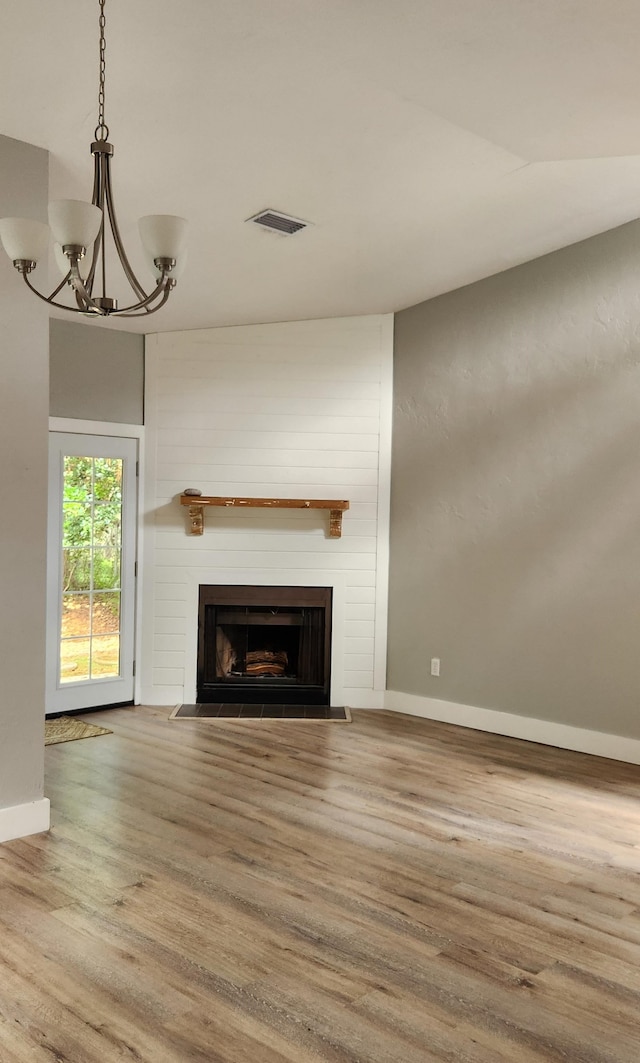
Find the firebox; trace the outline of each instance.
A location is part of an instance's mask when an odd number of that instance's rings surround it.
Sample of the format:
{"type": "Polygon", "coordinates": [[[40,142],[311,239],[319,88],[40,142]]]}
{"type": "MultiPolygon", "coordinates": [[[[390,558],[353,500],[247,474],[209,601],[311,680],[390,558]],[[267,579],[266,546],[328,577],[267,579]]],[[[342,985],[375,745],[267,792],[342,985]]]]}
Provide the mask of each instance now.
{"type": "Polygon", "coordinates": [[[197,690],[197,702],[206,702],[329,705],[332,588],[310,587],[200,585],[199,591],[199,612],[197,690]]]}

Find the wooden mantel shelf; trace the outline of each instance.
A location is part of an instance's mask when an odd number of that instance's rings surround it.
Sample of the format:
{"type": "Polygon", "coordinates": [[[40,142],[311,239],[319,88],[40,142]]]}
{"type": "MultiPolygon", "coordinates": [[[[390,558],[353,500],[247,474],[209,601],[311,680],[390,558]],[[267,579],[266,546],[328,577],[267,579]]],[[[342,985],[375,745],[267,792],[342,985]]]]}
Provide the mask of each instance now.
{"type": "Polygon", "coordinates": [[[227,496],[211,496],[183,494],[180,497],[180,505],[188,507],[189,525],[189,535],[202,535],[204,530],[204,509],[208,506],[247,508],[320,509],[330,510],[329,538],[340,538],[342,533],[342,513],[349,509],[349,500],[308,499],[286,499],[258,498],[227,496]]]}

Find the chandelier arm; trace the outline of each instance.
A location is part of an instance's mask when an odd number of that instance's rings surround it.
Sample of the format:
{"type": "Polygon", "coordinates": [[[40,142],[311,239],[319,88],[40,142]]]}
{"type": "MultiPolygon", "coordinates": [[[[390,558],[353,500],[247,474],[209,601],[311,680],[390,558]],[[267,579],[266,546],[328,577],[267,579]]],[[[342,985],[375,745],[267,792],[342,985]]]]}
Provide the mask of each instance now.
{"type": "Polygon", "coordinates": [[[51,292],[50,296],[46,297],[48,302],[49,301],[53,300],[57,294],[61,291],[70,278],[70,270],[65,276],[58,286],[51,292]]]}
{"type": "MultiPolygon", "coordinates": [[[[85,314],[94,313],[100,316],[110,316],[90,298],[79,275],[75,278],[73,268],[49,298],[41,294],[30,281],[26,272],[21,274],[28,288],[40,299],[48,305],[68,312],[85,314]],[[54,301],[54,297],[69,279],[73,281],[72,286],[78,305],[77,309],[61,303],[54,301]]],[[[165,305],[173,288],[170,277],[163,273],[162,278],[152,293],[140,302],[122,310],[115,311],[113,316],[134,317],[144,317],[157,311],[165,305]],[[149,305],[160,295],[162,296],[154,307],[149,305]]]]}
{"type": "Polygon", "coordinates": [[[160,309],[165,305],[169,297],[171,291],[171,287],[167,286],[164,291],[161,299],[156,306],[152,307],[147,306],[143,312],[139,313],[132,313],[124,312],[119,315],[130,318],[136,318],[148,316],[160,309]]]}
{"type": "Polygon", "coordinates": [[[103,307],[94,301],[91,295],[87,290],[79,272],[78,263],[72,261],[70,272],[70,283],[76,295],[76,299],[80,308],[86,311],[97,313],[101,316],[107,316],[103,307]]]}
{"type": "MultiPolygon", "coordinates": [[[[94,179],[91,203],[102,210],[104,197],[101,188],[101,176],[100,155],[94,153],[94,179]]],[[[103,226],[101,226],[101,230],[98,236],[94,242],[91,265],[85,284],[87,291],[92,295],[95,274],[100,250],[100,235],[103,239],[103,226]]]]}
{"type": "Polygon", "coordinates": [[[96,152],[94,156],[95,162],[94,197],[91,202],[102,211],[102,220],[97,238],[94,243],[91,269],[84,285],[92,298],[98,263],[101,262],[103,286],[103,297],[106,293],[105,260],[105,188],[106,184],[105,169],[107,156],[102,152],[96,152]]]}
{"type": "Polygon", "coordinates": [[[143,301],[148,298],[147,294],[140,284],[132,269],[127,257],[120,235],[116,216],[111,183],[111,176],[109,156],[105,156],[105,188],[107,213],[109,217],[114,243],[125,274],[135,294],[143,301]]]}
{"type": "Polygon", "coordinates": [[[86,302],[82,298],[79,292],[74,288],[72,288],[77,304],[77,308],[76,312],[85,313],[89,313],[89,308],[86,302]]]}
{"type": "Polygon", "coordinates": [[[47,297],[41,294],[33,285],[29,280],[27,273],[22,273],[23,278],[29,290],[48,305],[60,309],[70,312],[79,313],[73,307],[53,301],[54,292],[51,297],[47,297]]]}
{"type": "Polygon", "coordinates": [[[119,314],[128,314],[133,311],[144,309],[149,305],[164,292],[168,293],[166,294],[165,303],[172,288],[169,277],[163,272],[162,276],[155,289],[147,296],[142,300],[130,306],[118,311],[119,314]]]}
{"type": "Polygon", "coordinates": [[[101,272],[102,278],[102,297],[106,299],[107,293],[106,270],[106,245],[105,234],[104,215],[103,215],[100,227],[98,238],[100,249],[101,272]]]}
{"type": "Polygon", "coordinates": [[[95,241],[92,256],[91,267],[85,281],[85,287],[90,296],[92,294],[95,274],[100,251],[100,247],[103,237],[102,227],[95,241]]]}

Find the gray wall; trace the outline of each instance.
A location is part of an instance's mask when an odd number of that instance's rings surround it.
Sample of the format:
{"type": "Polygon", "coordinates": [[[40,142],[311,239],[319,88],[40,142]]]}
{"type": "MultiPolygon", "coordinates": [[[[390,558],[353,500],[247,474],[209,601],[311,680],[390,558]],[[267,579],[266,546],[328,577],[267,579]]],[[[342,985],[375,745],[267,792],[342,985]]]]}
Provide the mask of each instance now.
{"type": "MultiPolygon", "coordinates": [[[[46,306],[29,293],[4,252],[0,249],[0,496],[0,511],[0,809],[37,800],[43,796],[44,730],[45,590],[48,417],[48,318],[46,306]]],[[[44,151],[0,135],[0,216],[32,216],[46,221],[48,154],[44,151]]]]}
{"type": "Polygon", "coordinates": [[[633,223],[397,314],[396,333],[388,688],[640,738],[640,222],[633,223]],[[430,657],[441,657],[441,678],[429,676],[430,657]]]}
{"type": "Polygon", "coordinates": [[[144,410],[144,336],[105,328],[96,322],[91,324],[52,319],[50,325],[50,416],[142,425],[144,410]]]}

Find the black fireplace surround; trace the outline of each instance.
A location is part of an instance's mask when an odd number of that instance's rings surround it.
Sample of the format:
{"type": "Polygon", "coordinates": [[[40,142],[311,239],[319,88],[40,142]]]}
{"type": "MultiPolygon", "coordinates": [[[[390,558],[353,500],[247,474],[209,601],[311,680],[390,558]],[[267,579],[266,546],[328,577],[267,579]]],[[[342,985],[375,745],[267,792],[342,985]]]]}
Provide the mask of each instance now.
{"type": "Polygon", "coordinates": [[[330,668],[332,588],[309,587],[200,585],[199,589],[197,703],[227,703],[299,705],[330,705],[330,668]]]}

